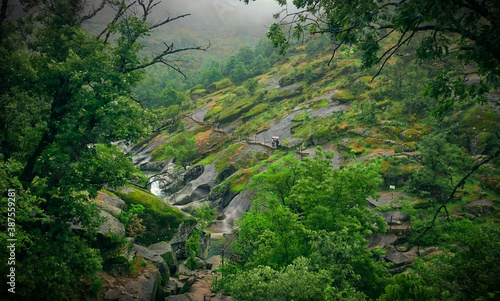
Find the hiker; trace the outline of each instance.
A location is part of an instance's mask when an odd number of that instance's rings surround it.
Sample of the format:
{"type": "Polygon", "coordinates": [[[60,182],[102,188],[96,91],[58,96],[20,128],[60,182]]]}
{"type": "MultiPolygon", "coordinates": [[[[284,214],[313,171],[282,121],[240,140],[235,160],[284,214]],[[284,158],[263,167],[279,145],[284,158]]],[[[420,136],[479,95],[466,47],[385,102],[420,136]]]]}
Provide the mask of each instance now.
{"type": "Polygon", "coordinates": [[[279,145],[279,137],[277,136],[273,136],[272,139],[272,147],[278,149],[279,145]]]}

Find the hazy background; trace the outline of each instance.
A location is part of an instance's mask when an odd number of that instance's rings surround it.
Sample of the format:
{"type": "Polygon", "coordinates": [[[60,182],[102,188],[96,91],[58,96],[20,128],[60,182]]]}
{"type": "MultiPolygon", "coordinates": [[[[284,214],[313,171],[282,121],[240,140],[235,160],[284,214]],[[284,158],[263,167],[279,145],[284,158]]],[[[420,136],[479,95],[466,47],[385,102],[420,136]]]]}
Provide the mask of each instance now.
{"type": "MultiPolygon", "coordinates": [[[[164,42],[173,43],[176,48],[211,44],[208,57],[223,58],[234,53],[243,45],[254,46],[260,38],[264,38],[269,27],[274,21],[272,15],[284,9],[274,0],[258,0],[247,5],[237,0],[164,0],[155,7],[149,22],[156,23],[168,18],[188,13],[192,15],[180,19],[154,30],[149,38],[145,40],[148,47],[147,51],[152,55],[156,52],[161,50],[164,42]]],[[[112,18],[114,11],[110,9],[106,9],[93,20],[87,24],[92,31],[102,29],[105,23],[112,18]]],[[[98,0],[88,0],[88,6],[97,5],[101,2],[98,0]]]]}

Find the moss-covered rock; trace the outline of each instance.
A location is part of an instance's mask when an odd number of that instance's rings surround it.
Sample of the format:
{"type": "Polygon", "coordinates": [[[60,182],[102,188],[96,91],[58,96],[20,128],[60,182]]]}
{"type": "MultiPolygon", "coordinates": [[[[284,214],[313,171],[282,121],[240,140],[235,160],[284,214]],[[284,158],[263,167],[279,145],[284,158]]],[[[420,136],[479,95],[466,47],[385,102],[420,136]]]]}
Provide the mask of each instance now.
{"type": "Polygon", "coordinates": [[[219,114],[219,122],[224,123],[228,123],[233,121],[237,119],[243,115],[244,113],[248,112],[253,105],[252,101],[246,98],[244,98],[235,102],[235,103],[228,107],[222,109],[222,110],[219,114]]]}
{"type": "Polygon", "coordinates": [[[413,142],[421,140],[422,132],[414,129],[409,129],[404,131],[399,134],[401,139],[408,142],[413,142]]]}
{"type": "Polygon", "coordinates": [[[494,190],[495,192],[500,194],[500,177],[485,177],[481,179],[481,185],[486,188],[489,189],[494,190]]]}
{"type": "Polygon", "coordinates": [[[349,102],[357,98],[356,97],[356,96],[345,90],[339,90],[332,96],[332,100],[338,101],[342,103],[345,102],[349,102]]]}
{"type": "Polygon", "coordinates": [[[206,90],[210,93],[227,88],[233,85],[233,84],[229,78],[225,78],[217,82],[213,83],[206,88],[206,90]]]}
{"type": "Polygon", "coordinates": [[[202,97],[208,93],[206,89],[196,89],[191,92],[190,96],[192,100],[196,100],[202,97]]]}
{"type": "Polygon", "coordinates": [[[499,141],[495,137],[500,125],[500,120],[494,109],[489,106],[476,106],[466,111],[460,123],[460,139],[463,143],[463,146],[468,148],[474,154],[481,154],[496,147],[499,141]]]}
{"type": "Polygon", "coordinates": [[[168,241],[175,233],[178,227],[181,222],[190,219],[178,209],[165,203],[159,198],[152,194],[148,191],[134,186],[128,186],[115,192],[127,205],[134,204],[139,204],[145,207],[145,209],[139,216],[146,229],[144,233],[136,238],[136,242],[144,245],[148,245],[162,241],[168,241]]]}
{"type": "Polygon", "coordinates": [[[380,146],[383,142],[383,140],[378,138],[373,138],[369,137],[371,138],[367,138],[364,140],[367,145],[371,147],[380,147],[380,146]]]}
{"type": "Polygon", "coordinates": [[[385,125],[380,127],[380,131],[384,132],[394,137],[400,136],[399,135],[401,131],[398,127],[387,125],[385,125]]]}
{"type": "Polygon", "coordinates": [[[327,99],[320,99],[320,100],[313,102],[310,106],[311,108],[316,110],[326,106],[330,103],[329,102],[327,99]]]}
{"type": "Polygon", "coordinates": [[[214,105],[209,109],[204,118],[206,120],[213,121],[218,114],[222,111],[223,107],[219,105],[214,105]]]}
{"type": "Polygon", "coordinates": [[[401,147],[403,151],[408,152],[412,152],[416,150],[417,148],[417,142],[408,142],[400,144],[400,148],[401,147]]]}
{"type": "Polygon", "coordinates": [[[247,121],[252,118],[268,110],[269,106],[269,105],[264,103],[260,103],[253,107],[246,113],[242,116],[243,121],[247,121]]]}
{"type": "Polygon", "coordinates": [[[265,100],[269,102],[275,102],[280,101],[286,98],[291,96],[291,91],[289,90],[284,90],[274,89],[267,93],[265,97],[265,100]]]}
{"type": "Polygon", "coordinates": [[[349,148],[353,151],[354,151],[356,155],[358,155],[364,152],[365,150],[363,146],[357,141],[355,141],[350,144],[349,143],[349,148]]]}

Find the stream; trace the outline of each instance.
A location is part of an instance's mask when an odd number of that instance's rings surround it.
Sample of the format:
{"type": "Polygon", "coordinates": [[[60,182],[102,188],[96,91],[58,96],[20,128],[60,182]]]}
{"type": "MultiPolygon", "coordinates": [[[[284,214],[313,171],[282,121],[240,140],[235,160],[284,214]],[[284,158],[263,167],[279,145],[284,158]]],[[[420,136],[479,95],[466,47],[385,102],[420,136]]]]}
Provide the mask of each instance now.
{"type": "MultiPolygon", "coordinates": [[[[245,191],[240,194],[236,195],[222,211],[222,215],[225,218],[221,220],[214,220],[213,224],[209,225],[206,230],[211,234],[211,242],[208,257],[221,254],[221,250],[228,240],[228,234],[230,234],[235,227],[235,220],[241,217],[249,208],[251,203],[248,191],[245,191]]],[[[151,193],[162,199],[167,203],[181,210],[185,207],[195,203],[200,204],[200,201],[195,201],[187,205],[174,205],[172,201],[176,198],[176,194],[172,195],[168,195],[161,190],[159,181],[155,181],[154,176],[150,181],[150,189],[151,193]]],[[[184,187],[187,187],[197,180],[193,180],[184,187]]],[[[202,174],[199,178],[203,178],[202,174]]]]}

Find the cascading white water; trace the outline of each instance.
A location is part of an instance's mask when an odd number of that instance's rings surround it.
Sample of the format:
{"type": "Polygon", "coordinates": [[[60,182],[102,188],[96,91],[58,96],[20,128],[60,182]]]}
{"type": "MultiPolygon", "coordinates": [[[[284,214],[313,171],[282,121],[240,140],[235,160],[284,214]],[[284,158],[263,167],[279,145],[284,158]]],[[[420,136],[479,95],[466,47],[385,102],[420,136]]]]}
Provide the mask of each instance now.
{"type": "Polygon", "coordinates": [[[160,188],[159,181],[154,177],[153,176],[150,180],[151,186],[150,184],[151,188],[150,189],[151,193],[161,198],[165,197],[164,196],[164,195],[160,188]]]}

